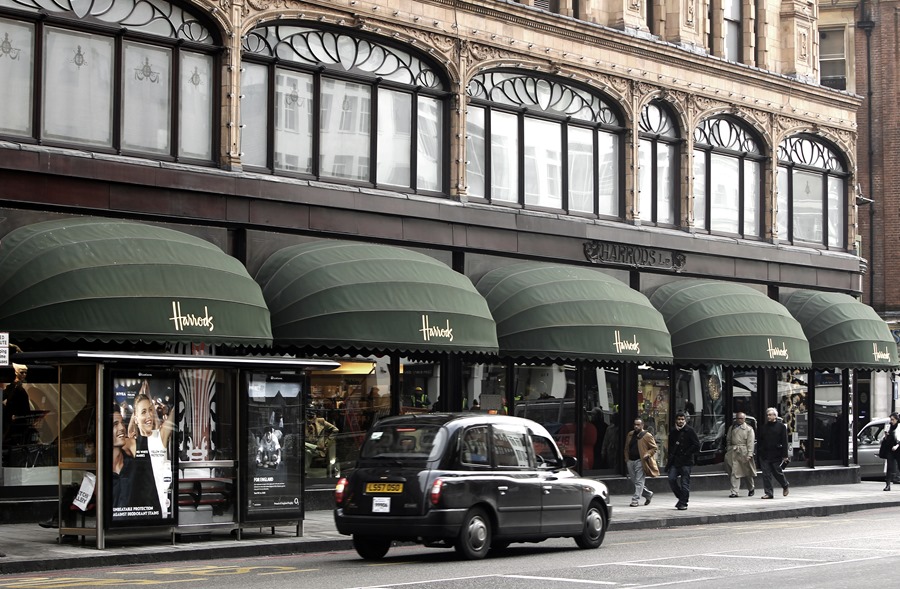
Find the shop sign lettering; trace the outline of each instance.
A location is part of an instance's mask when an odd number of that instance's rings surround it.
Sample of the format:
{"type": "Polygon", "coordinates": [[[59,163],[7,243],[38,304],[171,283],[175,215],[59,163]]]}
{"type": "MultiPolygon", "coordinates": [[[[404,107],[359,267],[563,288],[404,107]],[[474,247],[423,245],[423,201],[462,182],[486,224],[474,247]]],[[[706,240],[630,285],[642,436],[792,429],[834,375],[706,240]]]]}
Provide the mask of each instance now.
{"type": "Polygon", "coordinates": [[[195,327],[207,328],[210,332],[214,331],[214,316],[208,314],[208,308],[204,306],[204,315],[197,315],[189,313],[182,314],[180,302],[172,301],[173,316],[168,319],[173,322],[175,327],[175,331],[184,331],[186,328],[195,327]]]}
{"type": "Polygon", "coordinates": [[[620,354],[624,351],[640,354],[640,345],[635,335],[633,335],[632,341],[621,340],[620,331],[616,329],[615,333],[614,346],[616,348],[616,352],[620,354]]]}
{"type": "Polygon", "coordinates": [[[635,245],[595,241],[584,242],[584,252],[586,259],[594,263],[625,265],[633,267],[666,269],[678,272],[684,268],[686,261],[685,253],[655,248],[649,248],[635,245]]]}
{"type": "Polygon", "coordinates": [[[767,350],[769,354],[770,360],[777,357],[786,359],[785,360],[789,359],[788,349],[783,341],[781,347],[776,347],[773,343],[771,338],[768,338],[768,346],[767,350]]]}
{"type": "Polygon", "coordinates": [[[885,347],[884,351],[879,350],[877,344],[873,342],[873,355],[876,362],[891,362],[891,357],[887,347],[885,347]]]}
{"type": "Polygon", "coordinates": [[[445,327],[435,326],[430,326],[428,315],[422,314],[422,329],[418,330],[422,333],[423,341],[429,341],[433,338],[441,338],[448,339],[451,343],[453,340],[453,331],[448,319],[445,327]]]}

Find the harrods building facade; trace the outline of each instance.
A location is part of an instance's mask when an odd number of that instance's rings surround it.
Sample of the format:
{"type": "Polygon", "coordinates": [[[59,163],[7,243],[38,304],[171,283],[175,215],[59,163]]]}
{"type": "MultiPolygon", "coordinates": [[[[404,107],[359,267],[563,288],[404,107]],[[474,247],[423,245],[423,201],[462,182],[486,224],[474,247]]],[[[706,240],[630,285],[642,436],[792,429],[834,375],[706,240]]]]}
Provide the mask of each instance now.
{"type": "MultiPolygon", "coordinates": [[[[341,369],[312,374],[296,404],[338,427],[336,447],[304,464],[307,481],[323,483],[351,464],[361,431],[378,415],[436,409],[510,412],[553,424],[563,450],[579,457],[584,474],[623,476],[621,443],[632,419],[640,415],[663,442],[676,411],[687,410],[709,453],[700,466],[721,472],[715,442],[737,409],[761,419],[767,406],[777,406],[791,429],[795,457],[810,469],[852,465],[845,442],[852,382],[898,363],[893,339],[863,342],[860,354],[818,355],[813,341],[823,316],[804,317],[801,308],[821,294],[854,305],[865,270],[857,228],[856,157],[858,96],[819,84],[818,5],[791,0],[542,0],[519,3],[503,0],[217,0],[0,0],[0,245],[12,232],[50,222],[58,232],[74,217],[164,227],[204,240],[240,262],[260,286],[271,316],[272,351],[338,360],[341,369]],[[429,294],[403,286],[430,271],[428,259],[464,280],[434,278],[429,294]],[[343,319],[297,318],[299,307],[345,305],[343,319]],[[293,285],[318,281],[335,296],[304,303],[310,291],[285,300],[293,285]],[[430,304],[452,287],[466,293],[449,301],[461,319],[444,319],[430,304]],[[350,312],[371,295],[401,308],[350,312]],[[404,307],[414,314],[415,327],[396,337],[404,307]],[[314,273],[329,265],[337,267],[330,282],[314,273]]],[[[166,338],[129,336],[127,327],[112,333],[31,327],[0,312],[0,326],[25,352],[58,348],[167,346],[166,338]]],[[[4,448],[5,498],[56,485],[55,475],[30,477],[12,470],[54,465],[52,459],[14,458],[4,448]]],[[[50,447],[68,423],[32,394],[31,406],[48,412],[34,441],[50,447]]],[[[32,370],[30,385],[53,397],[53,379],[32,370]]],[[[11,289],[6,255],[0,255],[0,291],[11,289]]],[[[214,342],[249,354],[239,339],[214,342]]]]}

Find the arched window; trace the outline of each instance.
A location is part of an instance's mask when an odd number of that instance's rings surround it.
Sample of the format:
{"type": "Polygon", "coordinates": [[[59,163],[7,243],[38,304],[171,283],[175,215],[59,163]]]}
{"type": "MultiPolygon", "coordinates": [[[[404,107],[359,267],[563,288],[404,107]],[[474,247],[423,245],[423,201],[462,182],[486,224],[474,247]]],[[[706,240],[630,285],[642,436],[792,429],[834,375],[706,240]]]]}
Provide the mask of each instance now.
{"type": "Polygon", "coordinates": [[[163,0],[84,0],[76,3],[41,0],[0,0],[0,135],[12,138],[91,148],[98,151],[132,153],[150,157],[211,162],[218,128],[213,106],[216,93],[216,44],[209,30],[193,15],[163,0]]]}
{"type": "Polygon", "coordinates": [[[761,233],[762,187],[763,158],[757,140],[736,121],[726,117],[711,117],[701,122],[694,131],[694,222],[696,228],[721,233],[737,234],[746,237],[759,237],[761,233]]]}
{"type": "Polygon", "coordinates": [[[469,196],[487,198],[493,203],[507,203],[553,209],[592,215],[619,216],[621,205],[619,182],[622,166],[620,160],[621,122],[607,102],[586,90],[528,73],[494,71],[475,75],[467,88],[470,101],[467,112],[467,171],[469,196]]]}
{"type": "Polygon", "coordinates": [[[679,133],[674,120],[660,102],[650,102],[642,109],[638,127],[640,135],[638,158],[639,170],[638,184],[639,192],[640,216],[641,220],[649,223],[673,225],[678,221],[678,186],[677,182],[679,162],[678,153],[679,133]]]}
{"type": "Polygon", "coordinates": [[[445,191],[445,84],[436,70],[426,62],[398,48],[335,31],[299,26],[286,25],[261,27],[251,32],[243,41],[245,71],[242,76],[242,163],[283,173],[293,173],[422,191],[445,191]]]}
{"type": "Polygon", "coordinates": [[[833,248],[846,248],[846,232],[847,172],[839,154],[819,139],[808,135],[798,135],[784,140],[778,148],[778,204],[777,225],[779,238],[795,243],[810,243],[833,248]]]}

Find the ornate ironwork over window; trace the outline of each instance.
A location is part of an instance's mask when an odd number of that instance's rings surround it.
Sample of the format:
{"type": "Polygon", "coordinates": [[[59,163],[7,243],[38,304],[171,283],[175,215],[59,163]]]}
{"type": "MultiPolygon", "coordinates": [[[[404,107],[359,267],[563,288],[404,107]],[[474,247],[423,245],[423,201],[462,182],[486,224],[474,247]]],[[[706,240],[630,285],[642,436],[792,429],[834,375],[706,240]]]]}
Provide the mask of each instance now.
{"type": "Polygon", "coordinates": [[[607,104],[600,98],[586,91],[545,78],[528,75],[504,72],[490,72],[477,75],[471,80],[467,89],[469,96],[486,101],[566,116],[584,121],[614,126],[620,125],[619,120],[607,104]]]}
{"type": "Polygon", "coordinates": [[[274,57],[291,62],[313,66],[323,66],[382,78],[404,84],[436,89],[443,88],[437,72],[419,59],[406,52],[362,38],[357,38],[345,34],[295,26],[269,26],[251,31],[242,42],[245,53],[274,57]]]}
{"type": "Polygon", "coordinates": [[[213,43],[209,30],[189,13],[170,3],[162,0],[0,0],[0,7],[5,7],[36,12],[42,11],[87,20],[92,19],[103,23],[119,25],[129,30],[159,36],[208,44],[213,43]]]}

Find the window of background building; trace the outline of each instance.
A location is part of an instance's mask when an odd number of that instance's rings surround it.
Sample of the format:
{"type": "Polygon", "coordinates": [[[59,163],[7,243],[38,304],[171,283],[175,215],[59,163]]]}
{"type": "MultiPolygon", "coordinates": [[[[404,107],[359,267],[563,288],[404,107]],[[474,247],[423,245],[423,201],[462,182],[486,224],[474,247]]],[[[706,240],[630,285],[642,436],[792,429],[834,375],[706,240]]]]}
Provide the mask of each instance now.
{"type": "Polygon", "coordinates": [[[467,110],[467,171],[469,196],[487,198],[494,202],[565,210],[575,213],[618,217],[620,213],[620,120],[607,102],[585,90],[531,74],[497,71],[476,75],[467,87],[471,103],[467,110]]]}
{"type": "Polygon", "coordinates": [[[68,3],[0,0],[0,38],[4,42],[3,59],[0,63],[0,79],[5,80],[0,92],[0,135],[48,143],[85,146],[100,151],[131,153],[151,157],[208,163],[213,157],[213,141],[218,129],[214,113],[216,44],[207,28],[191,14],[166,2],[123,0],[85,5],[86,15],[68,3]],[[97,27],[97,21],[120,28],[120,33],[97,27]],[[18,10],[15,16],[2,14],[7,7],[18,10]]]}
{"type": "Polygon", "coordinates": [[[679,164],[678,149],[679,134],[674,120],[661,104],[652,101],[642,109],[639,124],[640,139],[638,152],[639,174],[638,180],[640,213],[641,220],[649,223],[673,225],[677,223],[678,201],[677,181],[679,164]]]}
{"type": "Polygon", "coordinates": [[[804,134],[784,139],[778,149],[779,162],[777,178],[778,200],[777,229],[779,237],[794,243],[804,242],[838,249],[846,247],[846,231],[847,173],[838,153],[819,139],[804,134]]]}
{"type": "Polygon", "coordinates": [[[694,224],[696,228],[748,237],[759,237],[761,233],[762,187],[763,158],[756,140],[736,121],[723,117],[712,117],[701,122],[694,132],[694,224]]]}
{"type": "Polygon", "coordinates": [[[291,173],[374,184],[380,186],[419,191],[443,192],[445,180],[445,86],[438,71],[417,56],[376,41],[308,27],[284,25],[256,28],[243,41],[245,71],[242,77],[242,160],[245,166],[268,169],[277,173],[291,173]]]}
{"type": "Polygon", "coordinates": [[[819,58],[820,84],[839,90],[847,90],[847,75],[845,51],[845,29],[820,30],[819,58]]]}

